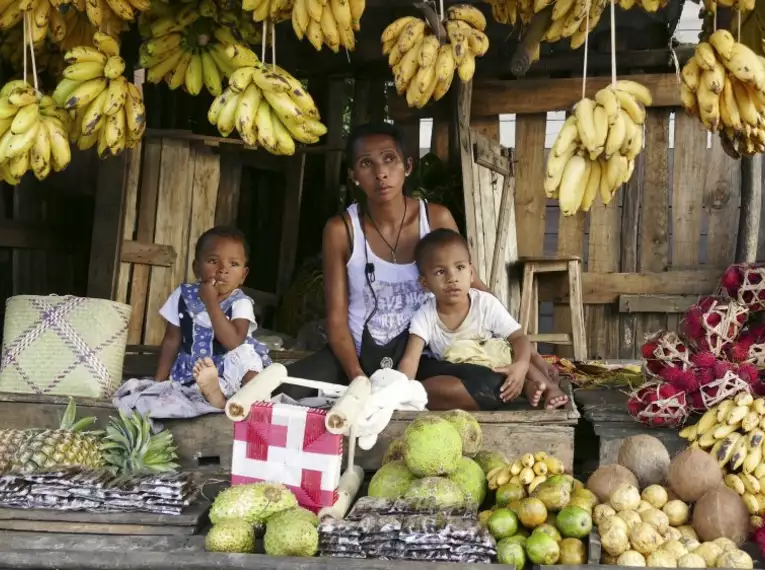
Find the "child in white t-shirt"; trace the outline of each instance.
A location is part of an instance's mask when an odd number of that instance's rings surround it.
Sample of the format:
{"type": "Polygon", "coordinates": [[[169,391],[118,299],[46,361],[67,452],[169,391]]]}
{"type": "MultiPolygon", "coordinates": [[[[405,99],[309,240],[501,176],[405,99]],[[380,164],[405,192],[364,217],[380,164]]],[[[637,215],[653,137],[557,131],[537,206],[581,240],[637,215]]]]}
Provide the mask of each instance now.
{"type": "Polygon", "coordinates": [[[458,232],[446,229],[438,229],[424,237],[419,243],[415,254],[423,286],[434,295],[422,305],[411,321],[409,342],[398,369],[410,378],[425,378],[426,388],[437,388],[436,380],[447,378],[458,378],[479,409],[493,409],[518,397],[523,391],[532,406],[536,406],[544,394],[546,407],[552,408],[564,405],[568,399],[548,377],[544,361],[535,351],[520,326],[498,299],[488,292],[472,288],[473,274],[467,242],[458,232]],[[423,352],[427,347],[434,362],[418,365],[423,352]]]}
{"type": "Polygon", "coordinates": [[[243,235],[236,228],[216,227],[204,233],[196,243],[194,271],[199,281],[192,283],[184,283],[175,289],[159,312],[167,323],[155,376],[158,381],[173,380],[185,385],[197,385],[205,399],[214,407],[222,409],[229,398],[260,371],[271,364],[267,347],[252,336],[257,327],[252,300],[239,289],[247,276],[248,247],[243,235]]]}

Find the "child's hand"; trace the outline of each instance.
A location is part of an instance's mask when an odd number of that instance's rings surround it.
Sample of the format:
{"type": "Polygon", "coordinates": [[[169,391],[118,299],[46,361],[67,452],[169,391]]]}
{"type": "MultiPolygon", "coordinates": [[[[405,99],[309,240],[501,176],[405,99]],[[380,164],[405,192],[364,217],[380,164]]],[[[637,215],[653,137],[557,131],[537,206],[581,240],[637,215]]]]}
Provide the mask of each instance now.
{"type": "Polygon", "coordinates": [[[216,281],[213,279],[201,282],[199,289],[199,296],[201,301],[207,306],[217,304],[218,297],[218,293],[215,287],[216,281]]]}
{"type": "Polygon", "coordinates": [[[512,401],[520,394],[523,388],[529,365],[521,362],[517,362],[508,366],[495,368],[494,371],[505,375],[506,379],[500,389],[500,399],[504,402],[512,401]]]}

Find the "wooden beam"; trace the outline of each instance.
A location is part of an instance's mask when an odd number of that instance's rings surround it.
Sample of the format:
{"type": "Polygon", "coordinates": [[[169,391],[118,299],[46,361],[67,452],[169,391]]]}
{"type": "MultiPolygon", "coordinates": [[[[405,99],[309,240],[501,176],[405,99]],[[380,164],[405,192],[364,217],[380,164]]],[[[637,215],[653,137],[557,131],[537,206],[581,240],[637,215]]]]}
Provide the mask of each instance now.
{"type": "Polygon", "coordinates": [[[277,285],[277,293],[281,295],[288,288],[293,276],[297,254],[300,224],[300,219],[306,157],[302,154],[294,157],[285,174],[285,186],[279,259],[277,285]]]}
{"type": "Polygon", "coordinates": [[[652,295],[619,295],[619,313],[683,313],[697,301],[698,295],[652,295]]]}
{"type": "Polygon", "coordinates": [[[756,155],[752,157],[743,157],[740,164],[741,174],[741,205],[737,244],[735,257],[737,262],[754,262],[757,258],[757,251],[759,232],[761,221],[760,217],[762,204],[762,155],[756,155]]]}
{"type": "Polygon", "coordinates": [[[458,81],[456,87],[455,129],[459,146],[459,160],[461,171],[466,224],[466,234],[470,253],[475,263],[480,259],[483,252],[479,251],[478,232],[476,217],[476,209],[473,195],[475,191],[473,172],[474,167],[472,141],[470,125],[472,92],[473,86],[472,81],[465,83],[458,81]]]}
{"type": "Polygon", "coordinates": [[[94,217],[87,291],[87,297],[109,299],[116,298],[121,245],[123,241],[123,218],[124,198],[128,168],[128,157],[127,152],[98,163],[97,188],[95,199],[94,217]]]}
{"type": "MultiPolygon", "coordinates": [[[[581,98],[581,78],[576,78],[558,79],[496,80],[476,83],[472,97],[471,114],[473,118],[513,113],[518,114],[529,114],[568,109],[581,98]]],[[[630,75],[629,78],[646,86],[653,93],[653,107],[679,107],[680,103],[677,76],[673,74],[630,75]]],[[[405,98],[398,96],[394,93],[389,98],[389,112],[395,121],[409,120],[414,117],[427,117],[446,112],[445,105],[431,105],[420,111],[411,109],[406,104],[405,98]]],[[[593,97],[596,92],[610,83],[610,77],[594,77],[587,80],[587,97],[593,97]]]]}
{"type": "Polygon", "coordinates": [[[53,226],[46,224],[7,219],[0,219],[0,247],[4,248],[21,249],[62,250],[84,250],[87,246],[89,237],[77,235],[73,228],[53,226]]]}
{"type": "Polygon", "coordinates": [[[215,225],[236,225],[238,216],[243,163],[242,165],[241,150],[222,147],[220,155],[220,183],[215,215],[215,225]]]}
{"type": "Polygon", "coordinates": [[[177,255],[175,249],[171,246],[131,240],[124,240],[122,244],[122,249],[120,258],[121,262],[164,267],[171,267],[176,261],[177,255]]]}
{"type": "MultiPolygon", "coordinates": [[[[624,273],[600,273],[586,272],[582,274],[583,294],[584,304],[607,304],[616,303],[622,295],[684,295],[699,296],[714,293],[725,267],[706,267],[701,269],[675,270],[662,272],[624,273]]],[[[568,302],[567,283],[550,283],[544,281],[540,282],[539,295],[541,301],[568,302]]]]}

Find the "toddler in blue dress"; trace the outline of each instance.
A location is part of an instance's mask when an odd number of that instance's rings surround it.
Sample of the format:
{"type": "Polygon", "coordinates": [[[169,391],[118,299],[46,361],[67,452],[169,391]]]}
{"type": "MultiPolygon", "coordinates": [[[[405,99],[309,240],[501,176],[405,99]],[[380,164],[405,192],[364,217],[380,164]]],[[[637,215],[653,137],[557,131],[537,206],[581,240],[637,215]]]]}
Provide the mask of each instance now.
{"type": "Polygon", "coordinates": [[[186,385],[196,384],[207,401],[216,408],[223,409],[227,400],[245,384],[271,363],[267,347],[253,337],[253,332],[257,329],[253,301],[239,289],[246,279],[248,272],[249,247],[242,233],[236,229],[220,226],[207,231],[197,240],[193,269],[198,281],[194,283],[184,283],[174,290],[159,312],[168,323],[161,346],[156,376],[157,381],[173,380],[186,385]]]}

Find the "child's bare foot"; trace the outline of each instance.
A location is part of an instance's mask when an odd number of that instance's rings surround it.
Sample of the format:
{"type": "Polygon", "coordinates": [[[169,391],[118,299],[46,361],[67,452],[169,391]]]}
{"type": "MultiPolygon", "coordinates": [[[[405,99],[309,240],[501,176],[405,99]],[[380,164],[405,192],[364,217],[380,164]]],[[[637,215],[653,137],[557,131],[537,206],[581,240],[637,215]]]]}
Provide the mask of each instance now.
{"type": "Polygon", "coordinates": [[[556,383],[550,383],[544,392],[545,408],[548,409],[557,409],[562,407],[568,403],[568,398],[556,383]]]}
{"type": "Polygon", "coordinates": [[[529,379],[527,378],[524,383],[523,391],[526,397],[532,407],[537,407],[545,391],[545,385],[529,379]]]}
{"type": "Polygon", "coordinates": [[[217,368],[211,358],[205,358],[199,360],[194,366],[192,372],[193,377],[199,387],[201,392],[207,401],[213,406],[220,409],[224,408],[226,403],[226,399],[220,388],[217,368]]]}

